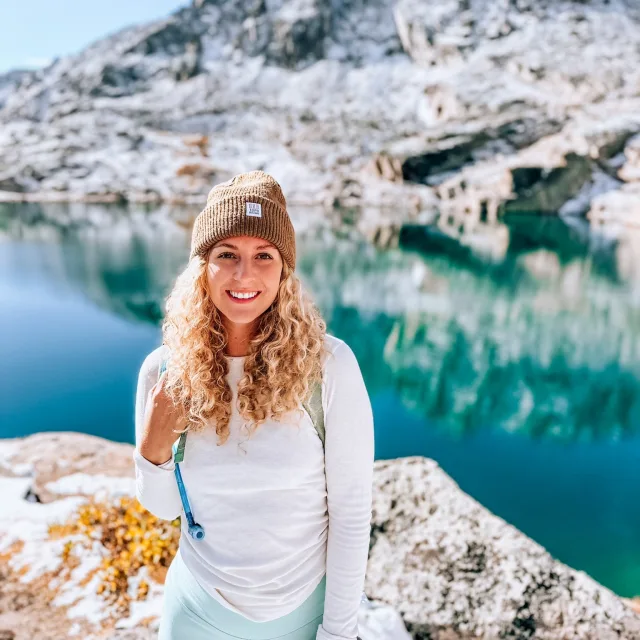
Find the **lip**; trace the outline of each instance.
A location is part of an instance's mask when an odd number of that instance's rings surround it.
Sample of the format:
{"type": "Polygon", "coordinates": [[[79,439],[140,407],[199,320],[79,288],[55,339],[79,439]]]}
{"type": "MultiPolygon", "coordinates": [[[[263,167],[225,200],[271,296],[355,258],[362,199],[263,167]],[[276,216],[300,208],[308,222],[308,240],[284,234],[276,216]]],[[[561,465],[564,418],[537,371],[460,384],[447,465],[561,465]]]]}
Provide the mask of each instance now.
{"type": "MultiPolygon", "coordinates": [[[[232,301],[237,304],[248,304],[256,300],[260,296],[262,292],[258,291],[257,295],[252,298],[247,299],[243,299],[235,298],[230,294],[229,290],[225,290],[227,297],[232,301]]],[[[241,293],[247,293],[249,292],[238,291],[241,293]]]]}

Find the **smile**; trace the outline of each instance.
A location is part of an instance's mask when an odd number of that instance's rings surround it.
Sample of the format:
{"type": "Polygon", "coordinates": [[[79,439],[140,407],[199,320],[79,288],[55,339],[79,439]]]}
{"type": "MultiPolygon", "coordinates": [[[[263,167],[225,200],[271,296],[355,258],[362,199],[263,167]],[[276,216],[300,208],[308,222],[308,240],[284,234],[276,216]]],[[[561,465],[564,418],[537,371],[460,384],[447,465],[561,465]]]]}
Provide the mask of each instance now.
{"type": "Polygon", "coordinates": [[[261,292],[259,291],[245,292],[241,292],[229,290],[226,290],[227,296],[235,302],[238,303],[246,303],[251,301],[258,297],[261,292]]]}

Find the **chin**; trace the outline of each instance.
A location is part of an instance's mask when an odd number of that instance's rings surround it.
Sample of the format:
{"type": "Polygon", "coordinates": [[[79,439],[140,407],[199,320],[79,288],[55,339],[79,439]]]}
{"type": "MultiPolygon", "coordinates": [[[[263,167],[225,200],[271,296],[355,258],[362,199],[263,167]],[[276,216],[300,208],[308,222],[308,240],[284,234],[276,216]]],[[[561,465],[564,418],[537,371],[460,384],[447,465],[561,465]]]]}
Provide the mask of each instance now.
{"type": "Polygon", "coordinates": [[[266,309],[261,304],[259,308],[245,308],[231,307],[227,304],[221,304],[218,308],[221,313],[230,321],[237,324],[248,324],[252,322],[262,315],[266,309]]]}
{"type": "Polygon", "coordinates": [[[229,311],[221,309],[224,316],[230,321],[236,324],[247,324],[251,323],[260,316],[262,312],[257,313],[255,312],[239,312],[235,310],[229,311]]]}

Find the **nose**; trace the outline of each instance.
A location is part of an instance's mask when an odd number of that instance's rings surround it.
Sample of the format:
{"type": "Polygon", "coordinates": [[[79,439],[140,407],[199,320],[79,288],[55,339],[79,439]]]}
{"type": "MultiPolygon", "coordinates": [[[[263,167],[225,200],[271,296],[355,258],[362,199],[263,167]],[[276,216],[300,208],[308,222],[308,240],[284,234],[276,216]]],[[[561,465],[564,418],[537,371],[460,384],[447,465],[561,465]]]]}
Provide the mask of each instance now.
{"type": "Polygon", "coordinates": [[[247,260],[241,257],[237,262],[234,275],[236,280],[241,281],[246,278],[251,276],[252,268],[251,261],[247,260]]]}

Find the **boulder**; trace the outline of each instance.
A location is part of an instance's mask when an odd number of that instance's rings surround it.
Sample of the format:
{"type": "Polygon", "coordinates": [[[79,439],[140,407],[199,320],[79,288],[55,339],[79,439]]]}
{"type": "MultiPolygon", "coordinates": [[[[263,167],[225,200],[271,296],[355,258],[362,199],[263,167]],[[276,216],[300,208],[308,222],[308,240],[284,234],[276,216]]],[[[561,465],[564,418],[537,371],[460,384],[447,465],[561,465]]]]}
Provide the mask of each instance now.
{"type": "Polygon", "coordinates": [[[556,560],[540,546],[462,492],[452,479],[432,460],[419,457],[376,462],[376,469],[371,546],[365,587],[368,597],[388,603],[399,611],[409,632],[415,638],[466,639],[475,638],[514,638],[604,640],[640,638],[640,618],[628,604],[581,572],[573,570],[556,560]]]}
{"type": "MultiPolygon", "coordinates": [[[[359,611],[361,640],[421,638],[458,639],[537,638],[545,640],[576,638],[587,640],[633,640],[640,635],[640,618],[631,605],[583,574],[556,561],[539,545],[473,500],[432,460],[420,457],[375,461],[372,524],[364,600],[359,611]]],[[[143,600],[132,601],[125,617],[95,593],[93,580],[86,585],[100,557],[109,558],[97,535],[93,549],[77,555],[66,552],[73,560],[73,572],[62,572],[65,545],[74,539],[53,539],[48,533],[50,525],[67,521],[91,497],[108,502],[133,493],[132,445],[112,442],[93,436],[70,433],[42,433],[0,442],[0,488],[4,494],[0,516],[0,558],[5,559],[0,577],[0,630],[20,640],[76,636],[144,640],[156,637],[162,598],[162,585],[142,567],[149,585],[143,600]],[[23,499],[29,487],[40,487],[42,502],[23,499]]]]}

